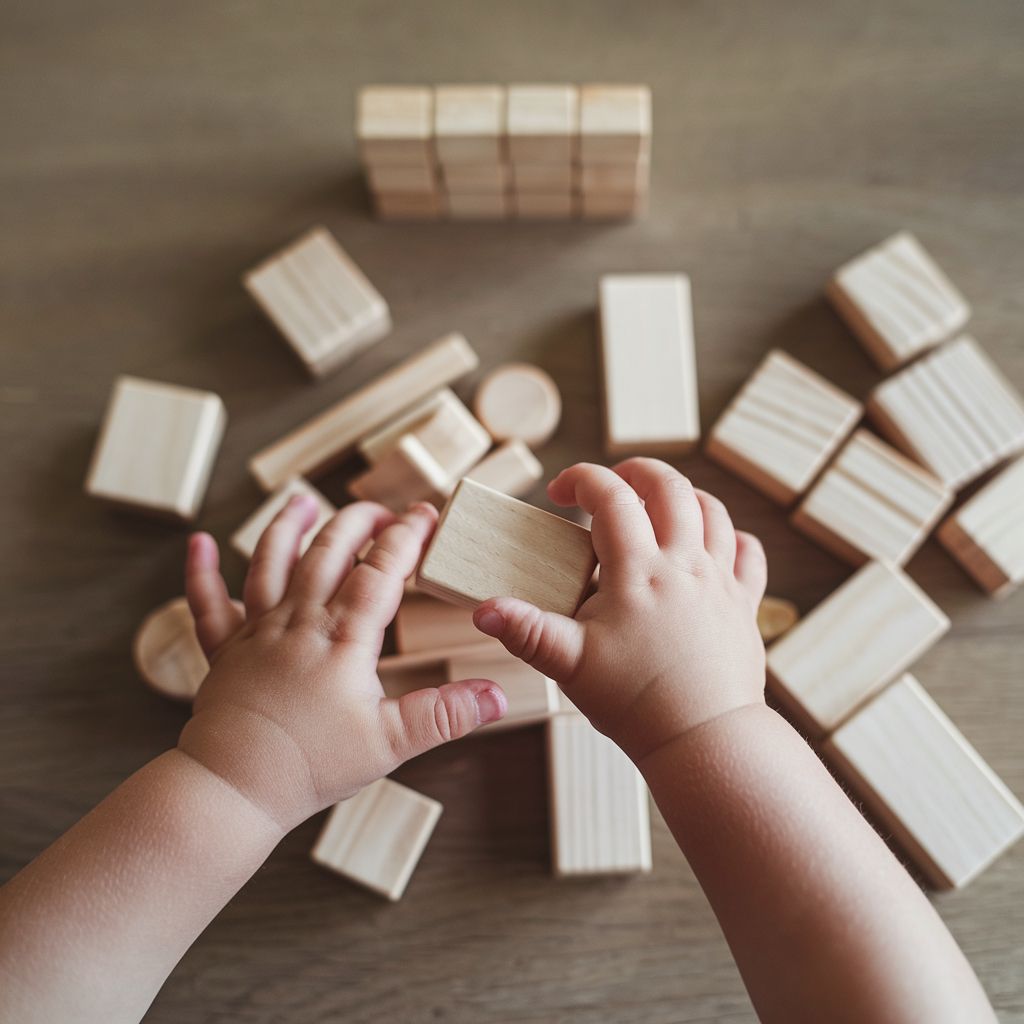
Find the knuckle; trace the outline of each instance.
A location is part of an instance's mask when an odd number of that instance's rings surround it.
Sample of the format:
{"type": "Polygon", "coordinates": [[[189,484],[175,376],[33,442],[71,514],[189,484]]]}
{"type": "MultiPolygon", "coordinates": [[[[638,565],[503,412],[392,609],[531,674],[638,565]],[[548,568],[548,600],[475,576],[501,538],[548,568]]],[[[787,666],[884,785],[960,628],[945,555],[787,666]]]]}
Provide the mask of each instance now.
{"type": "Polygon", "coordinates": [[[602,496],[602,502],[608,506],[623,507],[632,507],[638,505],[640,499],[634,490],[627,484],[623,482],[614,482],[608,484],[604,489],[602,496]]]}
{"type": "Polygon", "coordinates": [[[435,736],[443,742],[449,741],[454,735],[453,730],[456,718],[455,709],[451,706],[445,695],[437,691],[433,704],[433,724],[435,736]]]}
{"type": "Polygon", "coordinates": [[[512,653],[531,664],[542,654],[545,643],[545,633],[542,613],[537,608],[530,608],[519,621],[513,636],[513,642],[515,649],[512,653]]]}

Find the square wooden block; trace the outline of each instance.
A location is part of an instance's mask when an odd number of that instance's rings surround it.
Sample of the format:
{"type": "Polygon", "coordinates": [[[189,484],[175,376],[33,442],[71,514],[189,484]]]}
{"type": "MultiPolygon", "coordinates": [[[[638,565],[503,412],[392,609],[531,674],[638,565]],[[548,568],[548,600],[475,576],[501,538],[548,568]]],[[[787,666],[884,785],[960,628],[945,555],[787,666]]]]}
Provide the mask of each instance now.
{"type": "Polygon", "coordinates": [[[649,156],[652,121],[652,101],[650,87],[643,85],[610,85],[593,84],[581,86],[580,94],[580,159],[582,163],[619,163],[641,161],[649,156]]]}
{"type": "Polygon", "coordinates": [[[433,142],[433,90],[428,87],[404,86],[368,86],[361,90],[357,99],[356,133],[362,160],[367,164],[400,165],[418,165],[425,170],[434,163],[433,142]]]}
{"type": "Polygon", "coordinates": [[[337,510],[317,489],[301,478],[294,478],[282,486],[263,502],[259,507],[233,534],[230,541],[232,547],[244,558],[251,559],[260,538],[272,521],[294,496],[307,495],[316,501],[318,514],[311,529],[304,535],[300,544],[300,553],[305,552],[321,528],[333,517],[337,510]]]}
{"type": "Polygon", "coordinates": [[[643,194],[649,189],[650,164],[648,160],[620,163],[595,163],[580,165],[579,186],[584,193],[598,193],[643,194]]]}
{"type": "Polygon", "coordinates": [[[498,85],[440,85],[435,88],[434,132],[437,155],[441,163],[498,164],[505,160],[506,111],[506,89],[498,85]]]}
{"type": "Polygon", "coordinates": [[[448,192],[465,193],[503,194],[511,187],[511,172],[508,164],[481,164],[457,163],[445,165],[443,172],[444,185],[448,192]]]}
{"type": "Polygon", "coordinates": [[[502,719],[483,727],[480,732],[498,731],[533,725],[546,721],[558,710],[557,687],[554,682],[535,669],[500,648],[489,655],[473,653],[450,658],[447,662],[447,678],[449,682],[465,679],[489,679],[501,685],[507,699],[507,712],[502,719]]]}
{"type": "Polygon", "coordinates": [[[518,439],[512,439],[497,447],[464,475],[468,478],[495,490],[517,497],[531,490],[543,475],[543,466],[526,444],[518,439]]]}
{"type": "Polygon", "coordinates": [[[381,503],[397,514],[403,513],[412,502],[429,501],[440,507],[451,492],[454,483],[449,475],[415,434],[406,434],[398,440],[394,447],[368,470],[349,482],[349,492],[357,499],[381,503]]]}
{"type": "Polygon", "coordinates": [[[514,210],[511,194],[504,192],[449,192],[445,198],[449,218],[457,220],[484,220],[505,219],[513,216],[514,210]]]}
{"type": "Polygon", "coordinates": [[[574,85],[547,85],[515,84],[508,87],[507,102],[507,122],[509,157],[514,162],[567,165],[574,159],[579,129],[579,89],[574,85]]]}
{"type": "Polygon", "coordinates": [[[823,466],[852,430],[863,412],[862,404],[783,351],[772,350],[727,407],[711,431],[706,447],[707,455],[780,504],[789,504],[808,487],[823,466]]]}
{"type": "Polygon", "coordinates": [[[84,487],[89,495],[120,505],[184,521],[194,520],[201,506],[228,417],[222,400],[214,393],[121,375],[115,381],[84,487]]]}

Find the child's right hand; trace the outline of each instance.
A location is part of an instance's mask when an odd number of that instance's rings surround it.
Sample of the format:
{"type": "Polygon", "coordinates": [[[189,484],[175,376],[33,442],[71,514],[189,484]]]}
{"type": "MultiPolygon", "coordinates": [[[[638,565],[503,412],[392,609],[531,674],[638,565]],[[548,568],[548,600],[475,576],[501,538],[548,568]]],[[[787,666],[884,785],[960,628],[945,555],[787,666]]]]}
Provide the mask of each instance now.
{"type": "Polygon", "coordinates": [[[555,680],[585,715],[637,762],[695,727],[741,707],[764,702],[765,652],[756,624],[756,611],[766,585],[766,559],[761,544],[753,535],[736,531],[724,505],[667,464],[648,458],[633,458],[612,469],[580,463],[562,472],[547,488],[551,499],[562,506],[578,506],[593,516],[592,538],[600,564],[599,587],[573,618],[542,611],[520,599],[498,598],[482,603],[473,616],[478,629],[501,640],[508,650],[555,680]]]}

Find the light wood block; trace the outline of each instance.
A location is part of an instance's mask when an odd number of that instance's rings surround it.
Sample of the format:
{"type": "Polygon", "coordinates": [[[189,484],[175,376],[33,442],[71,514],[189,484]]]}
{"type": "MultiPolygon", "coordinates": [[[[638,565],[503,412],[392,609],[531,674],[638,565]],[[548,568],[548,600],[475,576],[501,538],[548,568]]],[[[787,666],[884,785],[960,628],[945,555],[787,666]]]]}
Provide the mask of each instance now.
{"type": "Polygon", "coordinates": [[[876,363],[884,370],[892,370],[948,337],[965,325],[971,313],[968,304],[914,236],[904,230],[842,266],[828,283],[827,296],[876,363]]]}
{"type": "Polygon", "coordinates": [[[1024,457],[1012,464],[975,494],[943,523],[938,532],[938,539],[979,585],[993,596],[1004,597],[1024,581],[1024,457]]]}
{"type": "Polygon", "coordinates": [[[594,85],[582,85],[580,92],[580,159],[583,164],[637,162],[649,155],[652,121],[652,99],[649,87],[641,85],[594,85]]]}
{"type": "Polygon", "coordinates": [[[554,194],[571,193],[577,186],[577,171],[573,165],[567,162],[550,164],[516,163],[511,166],[513,187],[518,194],[527,193],[554,194]]]}
{"type": "Polygon", "coordinates": [[[519,439],[534,448],[545,444],[555,432],[561,419],[562,405],[559,389],[549,374],[530,363],[505,363],[490,371],[479,384],[473,400],[474,411],[482,424],[496,441],[519,439]]]}
{"type": "Polygon", "coordinates": [[[464,193],[505,193],[511,186],[511,173],[508,165],[491,163],[483,164],[456,163],[445,165],[443,169],[444,186],[449,192],[464,193]]]}
{"type": "Polygon", "coordinates": [[[427,197],[435,200],[440,186],[440,182],[436,168],[432,165],[411,164],[407,165],[397,164],[393,165],[377,164],[366,167],[367,178],[371,189],[379,193],[395,193],[427,197]]]}
{"type": "Polygon", "coordinates": [[[448,334],[397,365],[370,384],[341,400],[252,457],[249,464],[251,472],[265,490],[271,491],[294,476],[311,477],[334,466],[353,450],[358,441],[434,392],[475,369],[479,359],[464,337],[458,334],[448,334]]]}
{"type": "Polygon", "coordinates": [[[194,699],[209,670],[209,665],[196,636],[193,617],[185,597],[179,597],[160,606],[146,617],[135,634],[132,650],[135,667],[143,681],[161,695],[176,700],[188,702],[194,699]]]}
{"type": "Polygon", "coordinates": [[[321,528],[333,517],[337,510],[318,490],[301,478],[295,478],[282,486],[263,502],[260,506],[233,534],[229,543],[244,558],[251,559],[260,538],[272,521],[294,496],[307,495],[316,501],[318,513],[313,525],[300,541],[300,553],[305,552],[321,528]]]}
{"type": "Polygon", "coordinates": [[[392,450],[402,436],[412,433],[438,411],[448,395],[458,400],[450,388],[442,388],[417,402],[378,429],[360,439],[357,445],[358,452],[371,464],[378,461],[392,450]]]}
{"type": "Polygon", "coordinates": [[[882,692],[829,738],[822,751],[879,822],[891,833],[931,884],[942,889],[965,886],[1024,835],[1024,807],[909,673],[882,692]]]}
{"type": "Polygon", "coordinates": [[[1024,450],[1024,401],[972,338],[963,336],[936,349],[875,387],[868,401],[868,414],[885,436],[955,490],[960,489],[1008,457],[1024,450]]]}
{"type": "Polygon", "coordinates": [[[395,644],[397,651],[402,654],[468,645],[478,645],[491,639],[480,632],[472,622],[472,610],[414,592],[405,596],[395,618],[394,624],[395,644]]]}
{"type": "Polygon", "coordinates": [[[638,453],[654,455],[673,455],[689,452],[700,438],[700,430],[689,277],[682,274],[616,274],[602,276],[599,287],[600,323],[600,347],[604,388],[605,450],[612,455],[638,453]]]}
{"type": "Polygon", "coordinates": [[[612,163],[604,164],[594,163],[581,165],[580,169],[579,186],[583,192],[610,193],[639,193],[646,192],[649,186],[650,163],[646,160],[621,163],[612,163]]]}
{"type": "Polygon", "coordinates": [[[222,400],[214,393],[145,380],[129,376],[119,376],[114,383],[85,483],[85,493],[116,505],[189,522],[199,513],[228,417],[222,400]]]}
{"type": "Polygon", "coordinates": [[[399,439],[394,448],[364,473],[350,481],[348,489],[353,496],[361,500],[378,502],[398,514],[403,513],[412,502],[427,501],[441,507],[451,492],[453,484],[449,475],[421,441],[414,435],[408,434],[399,439]]]}
{"type": "Polygon", "coordinates": [[[765,594],[760,603],[757,614],[757,625],[763,642],[767,644],[777,639],[794,626],[799,620],[799,612],[796,605],[790,601],[765,594]]]}
{"type": "Polygon", "coordinates": [[[315,862],[372,891],[393,901],[401,898],[442,812],[442,804],[389,779],[380,779],[333,808],[311,855],[315,862]]]}
{"type": "Polygon", "coordinates": [[[771,351],[730,403],[712,429],[706,447],[707,455],[777,502],[788,504],[806,489],[853,428],[864,410],[859,402],[798,361],[778,350],[771,351]]]}
{"type": "Polygon", "coordinates": [[[591,191],[581,193],[579,200],[579,213],[582,218],[598,220],[614,220],[635,218],[645,215],[647,211],[647,194],[632,192],[602,192],[591,191]]]}
{"type": "Polygon", "coordinates": [[[507,711],[502,719],[482,727],[480,733],[505,730],[533,725],[546,721],[558,710],[557,685],[535,669],[507,653],[503,647],[489,656],[465,655],[449,659],[447,663],[447,680],[451,682],[466,679],[487,679],[497,683],[502,687],[507,699],[507,711]]]}
{"type": "Polygon", "coordinates": [[[791,517],[792,524],[838,557],[857,567],[872,558],[902,566],[918,549],[953,499],[953,492],[932,475],[865,430],[857,430],[811,489],[791,517]]]}
{"type": "Polygon", "coordinates": [[[495,490],[517,497],[529,491],[543,476],[543,467],[526,444],[519,440],[511,440],[496,448],[464,475],[469,479],[495,490]]]}
{"type": "Polygon", "coordinates": [[[866,701],[918,659],[949,627],[949,619],[901,569],[870,561],[769,648],[767,658],[769,690],[796,722],[814,736],[831,733],[866,701]]]}
{"type": "Polygon", "coordinates": [[[542,192],[528,192],[516,193],[513,198],[516,216],[521,219],[554,220],[570,219],[576,216],[577,208],[577,199],[571,191],[546,193],[542,192]]]}
{"type": "Polygon", "coordinates": [[[434,671],[432,685],[440,685],[444,680],[444,667],[449,659],[465,656],[480,657],[489,657],[499,650],[504,650],[499,641],[479,634],[479,642],[470,644],[454,644],[450,646],[439,645],[433,648],[384,656],[378,660],[378,672],[388,696],[399,696],[407,690],[397,690],[397,680],[402,674],[424,670],[434,671]],[[395,688],[391,690],[393,679],[395,688]]]}
{"type": "Polygon", "coordinates": [[[441,194],[390,193],[379,193],[374,196],[374,211],[377,217],[383,220],[435,220],[444,216],[446,211],[445,201],[441,194]]]}
{"type": "Polygon", "coordinates": [[[433,165],[433,92],[430,88],[410,86],[370,86],[362,89],[358,95],[356,133],[363,163],[388,165],[405,164],[418,164],[425,168],[433,165]]]}
{"type": "Polygon", "coordinates": [[[515,212],[510,194],[501,192],[487,193],[463,192],[449,192],[446,199],[448,216],[452,219],[477,220],[502,219],[510,217],[515,212]]]}
{"type": "Polygon", "coordinates": [[[531,602],[542,609],[572,616],[582,601],[596,565],[589,531],[571,522],[464,478],[444,509],[437,530],[421,562],[416,578],[419,589],[457,604],[474,606],[491,597],[510,596],[531,602]]]}
{"type": "Polygon", "coordinates": [[[548,751],[551,804],[553,871],[561,877],[649,872],[652,866],[649,809],[647,787],[635,766],[613,742],[595,729],[582,714],[565,713],[553,715],[548,724],[548,751]]]}
{"type": "Polygon", "coordinates": [[[505,154],[506,116],[506,88],[498,85],[440,85],[435,88],[434,132],[437,157],[444,166],[450,163],[495,164],[503,162],[505,154]]]}
{"type": "Polygon", "coordinates": [[[579,128],[579,89],[573,84],[513,84],[507,88],[507,123],[509,156],[512,161],[543,164],[558,163],[567,164],[574,160],[579,128]]]}

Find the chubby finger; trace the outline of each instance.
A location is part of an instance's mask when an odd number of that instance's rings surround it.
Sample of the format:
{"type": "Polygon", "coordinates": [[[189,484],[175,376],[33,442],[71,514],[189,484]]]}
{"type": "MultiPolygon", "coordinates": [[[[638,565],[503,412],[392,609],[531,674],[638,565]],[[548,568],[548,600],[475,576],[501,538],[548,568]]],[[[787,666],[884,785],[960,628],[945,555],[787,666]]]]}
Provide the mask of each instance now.
{"type": "Polygon", "coordinates": [[[756,610],[765,592],[767,581],[767,561],[763,546],[755,535],[742,531],[735,531],[736,547],[734,574],[749,596],[752,606],[756,610]]]}
{"type": "Polygon", "coordinates": [[[315,499],[308,495],[297,495],[277,514],[258,541],[243,588],[243,597],[247,613],[250,618],[264,614],[280,603],[286,591],[293,567],[298,558],[302,536],[308,531],[315,521],[318,511],[315,499]]]}
{"type": "Polygon", "coordinates": [[[514,598],[495,598],[482,603],[474,612],[473,621],[480,631],[499,640],[510,653],[559,683],[565,682],[573,675],[582,657],[585,627],[575,619],[555,613],[542,611],[530,603],[514,598]]]}
{"type": "Polygon", "coordinates": [[[230,597],[226,583],[219,569],[219,550],[215,540],[209,533],[196,533],[190,537],[186,556],[185,575],[186,597],[194,619],[197,638],[208,659],[212,658],[219,648],[245,621],[244,613],[230,597]]]}
{"type": "Polygon", "coordinates": [[[615,472],[630,484],[643,501],[658,543],[663,548],[684,549],[688,546],[696,550],[703,542],[703,526],[700,507],[693,487],[688,478],[665,462],[650,458],[638,457],[626,460],[614,467],[615,472]]]}
{"type": "Polygon", "coordinates": [[[701,510],[703,522],[703,544],[708,553],[725,569],[734,569],[737,549],[736,531],[730,515],[721,500],[705,491],[697,489],[695,494],[701,510]]]}

